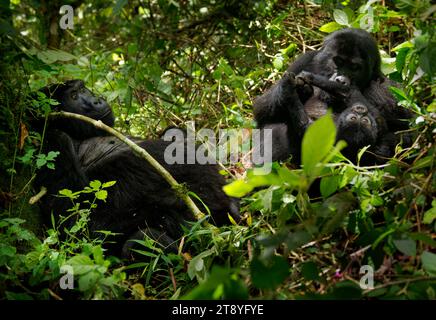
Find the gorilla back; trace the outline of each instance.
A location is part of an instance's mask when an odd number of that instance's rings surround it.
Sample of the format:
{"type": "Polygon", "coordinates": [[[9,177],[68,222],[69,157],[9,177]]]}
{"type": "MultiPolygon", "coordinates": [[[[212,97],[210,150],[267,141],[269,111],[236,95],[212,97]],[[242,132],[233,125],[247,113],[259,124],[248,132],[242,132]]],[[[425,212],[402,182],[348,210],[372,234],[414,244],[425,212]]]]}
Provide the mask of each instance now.
{"type": "MultiPolygon", "coordinates": [[[[182,234],[181,226],[185,221],[194,219],[184,202],[179,199],[166,181],[143,159],[136,156],[129,147],[114,137],[108,136],[102,131],[85,122],[69,119],[54,119],[48,125],[45,146],[46,150],[60,151],[60,155],[56,158],[55,170],[44,168],[37,176],[36,185],[48,187],[48,195],[42,200],[42,209],[48,219],[52,210],[55,217],[66,212],[71,206],[69,199],[56,197],[57,192],[61,189],[81,190],[93,180],[108,181],[116,181],[115,185],[108,189],[109,194],[105,203],[99,203],[90,216],[89,227],[90,231],[105,230],[123,234],[117,238],[117,244],[111,248],[119,255],[127,240],[145,233],[158,239],[163,239],[163,245],[170,245],[172,241],[182,234]]],[[[229,222],[228,214],[239,220],[238,202],[224,193],[222,189],[226,180],[219,174],[216,165],[184,164],[166,164],[164,160],[164,151],[171,142],[160,140],[142,140],[132,138],[136,143],[145,149],[162,165],[168,170],[179,183],[186,183],[188,189],[196,193],[209,208],[214,222],[219,225],[229,222]]],[[[110,106],[103,100],[94,96],[84,85],[82,81],[74,80],[43,89],[60,102],[58,110],[73,112],[97,119],[108,125],[113,127],[114,119],[110,106]]]]}

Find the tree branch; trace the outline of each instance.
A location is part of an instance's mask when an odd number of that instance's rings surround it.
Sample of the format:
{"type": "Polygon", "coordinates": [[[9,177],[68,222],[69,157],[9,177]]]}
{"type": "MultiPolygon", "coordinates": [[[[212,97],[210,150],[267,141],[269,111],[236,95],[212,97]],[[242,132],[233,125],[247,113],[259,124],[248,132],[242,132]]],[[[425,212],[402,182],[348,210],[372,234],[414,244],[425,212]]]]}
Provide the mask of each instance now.
{"type": "Polygon", "coordinates": [[[103,123],[102,121],[93,119],[82,115],[66,112],[54,112],[49,114],[49,118],[56,118],[61,117],[78,119],[84,121],[93,125],[97,128],[102,130],[114,136],[129,146],[135,154],[144,159],[167,181],[180,199],[184,201],[187,206],[197,220],[203,219],[205,215],[199,209],[186,192],[181,192],[182,187],[162,165],[158,162],[145,150],[119,132],[103,123]]]}

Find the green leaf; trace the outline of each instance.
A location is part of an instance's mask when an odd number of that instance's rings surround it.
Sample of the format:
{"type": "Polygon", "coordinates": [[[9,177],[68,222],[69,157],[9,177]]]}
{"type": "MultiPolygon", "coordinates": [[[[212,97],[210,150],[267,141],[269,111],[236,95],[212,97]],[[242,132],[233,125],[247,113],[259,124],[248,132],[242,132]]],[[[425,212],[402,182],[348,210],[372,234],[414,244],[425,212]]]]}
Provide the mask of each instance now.
{"type": "Polygon", "coordinates": [[[101,189],[100,188],[101,186],[101,182],[97,180],[92,181],[90,183],[90,187],[95,190],[101,189]]]}
{"type": "Polygon", "coordinates": [[[332,22],[322,25],[319,30],[326,33],[331,33],[338,30],[343,28],[339,23],[335,22],[332,22]]]}
{"type": "Polygon", "coordinates": [[[254,187],[243,180],[236,180],[229,184],[224,186],[223,189],[225,193],[229,196],[234,197],[243,197],[254,189],[254,187]]]}
{"type": "Polygon", "coordinates": [[[77,57],[67,52],[60,50],[47,50],[43,51],[39,51],[36,56],[45,63],[47,64],[51,64],[57,61],[68,61],[72,60],[77,59],[77,57]]]}
{"type": "Polygon", "coordinates": [[[60,153],[61,152],[55,151],[51,151],[47,154],[46,159],[47,161],[51,161],[55,159],[60,153]]]}
{"type": "Polygon", "coordinates": [[[71,199],[74,199],[78,196],[75,196],[71,190],[67,189],[63,189],[59,191],[59,195],[61,195],[67,197],[71,199]]]}
{"type": "Polygon", "coordinates": [[[278,56],[276,56],[273,61],[273,65],[275,69],[279,71],[280,70],[281,70],[283,66],[283,62],[284,60],[282,56],[280,55],[278,56]]]}
{"type": "Polygon", "coordinates": [[[78,282],[79,286],[79,290],[83,292],[91,290],[97,283],[100,277],[100,274],[97,272],[90,272],[81,276],[80,277],[78,282]]]}
{"type": "Polygon", "coordinates": [[[421,256],[421,260],[423,268],[428,274],[432,276],[436,276],[436,254],[426,251],[424,251],[421,256]]]}
{"type": "Polygon", "coordinates": [[[40,168],[46,164],[47,162],[45,157],[39,157],[38,159],[37,157],[36,164],[39,169],[40,168]]]}
{"type": "Polygon", "coordinates": [[[4,256],[13,257],[16,253],[16,248],[8,245],[2,244],[1,243],[0,250],[0,256],[4,256]]]}
{"type": "Polygon", "coordinates": [[[432,203],[432,208],[429,209],[429,210],[424,213],[423,223],[427,224],[431,224],[436,218],[436,200],[433,200],[432,203]]]}
{"type": "Polygon", "coordinates": [[[339,24],[345,26],[349,26],[349,22],[347,14],[343,11],[338,9],[335,9],[333,12],[333,16],[335,21],[339,24]]]}
{"type": "Polygon", "coordinates": [[[100,190],[95,193],[96,198],[100,200],[106,200],[107,198],[108,192],[105,190],[100,190]]]}
{"type": "Polygon", "coordinates": [[[304,171],[307,175],[311,175],[316,165],[326,157],[331,150],[334,144],[336,136],[336,129],[330,112],[316,121],[309,127],[304,135],[302,143],[302,163],[304,171]]]}
{"type": "Polygon", "coordinates": [[[288,264],[284,258],[279,256],[274,256],[271,258],[269,258],[268,263],[264,263],[263,261],[258,258],[253,259],[250,265],[250,272],[253,285],[260,289],[273,289],[280,285],[289,275],[289,268],[288,264]]]}
{"type": "Polygon", "coordinates": [[[341,177],[337,175],[332,175],[334,176],[327,176],[322,178],[320,183],[320,187],[321,195],[325,198],[329,197],[331,195],[337,191],[339,187],[339,183],[340,183],[342,177],[341,177]]]}
{"type": "Polygon", "coordinates": [[[111,181],[103,183],[102,188],[107,188],[112,186],[116,184],[116,181],[111,181]]]}
{"type": "Polygon", "coordinates": [[[415,241],[411,239],[401,239],[397,240],[393,240],[393,242],[397,249],[401,252],[408,256],[416,256],[416,241],[415,241]]]}

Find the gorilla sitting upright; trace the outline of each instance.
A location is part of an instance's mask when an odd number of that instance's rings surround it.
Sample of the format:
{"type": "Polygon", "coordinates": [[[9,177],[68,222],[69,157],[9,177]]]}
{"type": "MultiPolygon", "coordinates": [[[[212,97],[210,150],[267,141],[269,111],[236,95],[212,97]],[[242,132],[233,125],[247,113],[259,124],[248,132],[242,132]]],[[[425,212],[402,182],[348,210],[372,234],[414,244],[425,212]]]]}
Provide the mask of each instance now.
{"type": "MultiPolygon", "coordinates": [[[[413,117],[410,111],[397,105],[396,101],[389,91],[389,87],[395,84],[382,75],[380,67],[381,60],[376,41],[364,30],[354,29],[343,29],[333,33],[326,38],[320,50],[308,52],[297,59],[287,70],[282,78],[268,90],[254,101],[254,117],[259,128],[272,130],[273,146],[272,161],[288,159],[291,154],[294,162],[299,163],[302,138],[306,129],[311,122],[327,111],[327,107],[332,107],[334,114],[338,115],[353,104],[344,96],[340,85],[347,85],[359,96],[360,104],[373,113],[378,113],[385,123],[387,132],[381,131],[380,135],[389,132],[390,139],[395,131],[408,129],[408,121],[403,120],[413,117]],[[312,75],[312,80],[321,80],[318,84],[298,80],[306,78],[308,74],[312,75]]],[[[373,150],[381,149],[385,151],[380,158],[384,158],[394,151],[395,143],[390,141],[387,151],[384,145],[379,147],[373,144],[373,150]]],[[[364,145],[374,143],[373,139],[369,135],[358,138],[364,145]]],[[[349,156],[354,162],[357,151],[352,148],[348,147],[349,156]]],[[[347,137],[353,141],[353,134],[360,134],[347,131],[347,137]]],[[[341,129],[337,123],[340,138],[341,129]]]]}
{"type": "MultiPolygon", "coordinates": [[[[69,199],[55,196],[58,191],[65,188],[75,191],[84,189],[94,179],[102,182],[116,181],[115,185],[108,189],[109,194],[105,203],[99,203],[90,216],[89,227],[90,231],[107,230],[121,234],[117,239],[117,244],[111,248],[115,255],[128,256],[129,240],[143,238],[143,232],[154,238],[163,245],[174,248],[174,240],[182,235],[181,225],[187,220],[195,219],[183,201],[179,199],[166,181],[144,159],[137,157],[127,145],[90,124],[79,120],[68,118],[57,118],[49,121],[46,137],[44,142],[46,150],[60,151],[60,155],[56,158],[55,169],[43,168],[36,178],[36,186],[46,186],[49,194],[42,199],[42,210],[48,218],[53,210],[55,217],[66,212],[71,206],[69,199]]],[[[132,139],[140,146],[149,152],[180,183],[186,183],[188,189],[198,195],[209,209],[214,223],[221,225],[229,222],[228,213],[237,221],[239,217],[238,201],[227,196],[222,189],[226,180],[219,174],[216,166],[211,164],[166,164],[164,160],[164,151],[171,142],[160,140],[148,140],[132,139]]],[[[114,118],[111,108],[103,99],[97,97],[85,87],[81,80],[72,80],[43,89],[45,93],[60,102],[57,109],[84,115],[103,122],[109,126],[113,126],[114,118]]],[[[202,208],[201,202],[196,201],[197,205],[202,208]]]]}

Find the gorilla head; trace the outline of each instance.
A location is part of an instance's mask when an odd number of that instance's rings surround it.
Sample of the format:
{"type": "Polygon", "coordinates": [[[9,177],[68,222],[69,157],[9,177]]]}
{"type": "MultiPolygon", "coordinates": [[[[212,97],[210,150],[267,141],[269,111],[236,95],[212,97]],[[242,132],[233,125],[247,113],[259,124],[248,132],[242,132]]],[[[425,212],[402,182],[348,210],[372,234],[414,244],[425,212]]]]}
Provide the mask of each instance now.
{"type": "MultiPolygon", "coordinates": [[[[96,120],[100,120],[111,128],[114,124],[114,117],[111,108],[105,100],[96,96],[88,89],[84,85],[83,81],[79,80],[71,80],[64,83],[52,85],[41,90],[46,96],[56,100],[61,104],[55,107],[55,111],[61,111],[70,112],[86,116],[96,120]]],[[[92,125],[80,120],[72,119],[64,119],[62,118],[52,122],[53,128],[58,128],[67,133],[72,137],[76,139],[84,139],[96,136],[106,135],[103,131],[97,129],[92,125]]]]}
{"type": "Polygon", "coordinates": [[[351,84],[357,86],[361,89],[365,88],[369,85],[370,81],[381,77],[380,68],[381,61],[378,49],[377,44],[370,34],[364,30],[356,29],[343,29],[333,33],[326,37],[322,48],[314,58],[314,62],[319,65],[323,69],[318,73],[328,77],[337,76],[344,76],[351,80],[351,84]]]}
{"type": "Polygon", "coordinates": [[[355,102],[336,117],[337,136],[337,140],[344,140],[348,143],[343,155],[350,157],[354,157],[360,148],[369,145],[373,146],[377,145],[380,138],[387,129],[385,120],[380,115],[377,109],[367,103],[355,102]]]}

